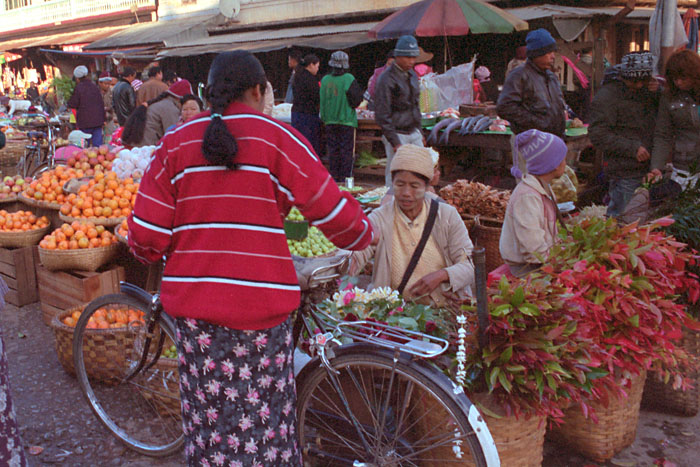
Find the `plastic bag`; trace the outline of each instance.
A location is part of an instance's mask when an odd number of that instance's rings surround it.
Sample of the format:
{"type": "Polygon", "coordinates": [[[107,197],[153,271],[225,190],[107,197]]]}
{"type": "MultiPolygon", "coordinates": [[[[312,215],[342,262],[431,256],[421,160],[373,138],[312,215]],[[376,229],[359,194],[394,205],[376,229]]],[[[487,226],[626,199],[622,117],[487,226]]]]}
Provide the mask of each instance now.
{"type": "Polygon", "coordinates": [[[441,100],[440,97],[440,89],[434,81],[435,73],[431,73],[420,78],[420,109],[422,113],[426,113],[441,110],[440,105],[441,100]]]}
{"type": "Polygon", "coordinates": [[[450,107],[457,107],[461,104],[469,104],[473,103],[473,80],[474,62],[470,62],[453,67],[444,74],[436,75],[433,79],[433,81],[440,91],[440,109],[444,109],[450,107]]]}
{"type": "Polygon", "coordinates": [[[574,202],[577,201],[578,180],[573,170],[567,164],[564,175],[552,181],[551,186],[552,191],[555,196],[558,203],[574,202]]]}

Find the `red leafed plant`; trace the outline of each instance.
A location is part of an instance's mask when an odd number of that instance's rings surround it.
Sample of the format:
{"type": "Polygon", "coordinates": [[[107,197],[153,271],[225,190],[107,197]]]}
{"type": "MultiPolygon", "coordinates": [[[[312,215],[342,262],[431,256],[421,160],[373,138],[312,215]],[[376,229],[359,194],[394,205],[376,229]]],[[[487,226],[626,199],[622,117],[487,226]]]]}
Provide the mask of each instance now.
{"type": "Polygon", "coordinates": [[[561,408],[573,404],[580,404],[585,414],[590,412],[590,401],[599,400],[606,404],[609,395],[625,396],[625,387],[620,387],[618,377],[637,374],[643,369],[658,370],[679,388],[689,385],[683,375],[698,363],[677,344],[683,325],[698,330],[699,325],[676,300],[684,291],[691,300],[697,300],[699,286],[696,277],[685,269],[694,258],[684,245],[660,229],[670,223],[671,219],[662,219],[646,226],[620,226],[613,220],[581,218],[561,231],[559,243],[552,249],[544,267],[524,280],[501,278],[497,288],[489,286],[489,325],[485,331],[489,342],[486,347],[467,355],[467,390],[486,389],[498,398],[507,412],[547,414],[557,420],[561,415],[561,408]]]}

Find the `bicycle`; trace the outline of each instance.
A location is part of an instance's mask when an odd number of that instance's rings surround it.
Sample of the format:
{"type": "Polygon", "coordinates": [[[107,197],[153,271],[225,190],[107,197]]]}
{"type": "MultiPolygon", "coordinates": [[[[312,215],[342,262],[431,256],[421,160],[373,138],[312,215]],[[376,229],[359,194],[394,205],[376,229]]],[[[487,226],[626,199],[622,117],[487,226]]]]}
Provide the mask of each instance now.
{"type": "Polygon", "coordinates": [[[55,123],[42,114],[28,114],[23,117],[43,119],[44,123],[39,125],[33,125],[24,128],[30,130],[26,133],[31,143],[26,145],[24,153],[17,163],[17,172],[24,177],[33,177],[42,172],[53,167],[54,163],[55,146],[54,129],[55,123]],[[44,142],[48,146],[46,150],[41,149],[44,142]],[[42,131],[37,131],[36,128],[42,128],[42,131]]]}
{"type": "MultiPolygon", "coordinates": [[[[297,408],[299,441],[306,465],[342,465],[359,466],[465,464],[468,458],[476,466],[500,466],[494,442],[482,417],[461,389],[427,360],[443,353],[449,345],[446,340],[377,323],[364,321],[338,322],[313,307],[315,293],[338,278],[348,258],[341,258],[313,270],[303,288],[303,301],[295,319],[294,335],[312,337],[295,341],[309,343],[311,357],[297,374],[297,408]],[[351,338],[353,343],[340,345],[340,338],[351,338]]],[[[94,413],[109,430],[131,449],[150,456],[166,456],[179,449],[183,441],[179,411],[174,410],[178,380],[177,369],[161,365],[163,350],[174,341],[174,322],[162,308],[158,294],[152,295],[129,283],[122,283],[122,293],[101,297],[87,305],[75,327],[73,350],[75,367],[80,385],[94,413]],[[124,371],[106,384],[89,376],[85,358],[89,351],[83,338],[88,320],[98,309],[111,306],[136,308],[145,312],[145,323],[129,327],[131,347],[126,351],[124,371]],[[126,407],[127,402],[135,404],[136,410],[126,407]]]]}

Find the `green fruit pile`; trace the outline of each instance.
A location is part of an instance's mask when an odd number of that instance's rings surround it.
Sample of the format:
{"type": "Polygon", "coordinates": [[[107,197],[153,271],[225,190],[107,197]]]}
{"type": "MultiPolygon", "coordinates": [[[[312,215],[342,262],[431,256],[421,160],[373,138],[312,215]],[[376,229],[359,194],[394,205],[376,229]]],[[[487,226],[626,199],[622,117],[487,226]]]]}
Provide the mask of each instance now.
{"type": "Polygon", "coordinates": [[[162,357],[176,359],[177,357],[177,349],[175,345],[171,345],[170,347],[165,349],[162,353],[162,357]]]}
{"type": "Polygon", "coordinates": [[[301,221],[305,220],[305,219],[298,209],[294,206],[290,211],[286,218],[287,220],[294,221],[301,221]]]}
{"type": "Polygon", "coordinates": [[[336,249],[335,245],[330,242],[318,228],[310,226],[307,238],[302,241],[291,240],[287,240],[289,248],[291,254],[302,257],[310,257],[317,256],[328,253],[336,249]]]}

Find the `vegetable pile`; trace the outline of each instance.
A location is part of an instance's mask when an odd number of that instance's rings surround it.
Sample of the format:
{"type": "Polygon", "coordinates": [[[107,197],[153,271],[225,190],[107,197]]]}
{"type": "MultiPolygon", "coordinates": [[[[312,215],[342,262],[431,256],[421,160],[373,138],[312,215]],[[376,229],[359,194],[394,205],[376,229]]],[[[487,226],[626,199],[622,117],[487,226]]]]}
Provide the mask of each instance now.
{"type": "Polygon", "coordinates": [[[612,396],[623,396],[625,389],[618,381],[646,369],[656,370],[677,388],[688,388],[686,376],[699,363],[677,345],[683,326],[700,330],[700,325],[685,312],[685,305],[676,301],[680,293],[686,291],[691,304],[697,301],[700,290],[697,278],[686,269],[696,260],[685,246],[662,230],[674,221],[665,218],[643,227],[634,224],[620,226],[613,220],[582,218],[560,233],[561,242],[553,247],[544,268],[526,279],[502,278],[496,287],[490,283],[488,345],[479,351],[468,353],[466,365],[470,378],[464,382],[468,392],[486,389],[494,394],[509,414],[535,413],[549,415],[555,420],[561,417],[561,408],[572,402],[580,405],[584,413],[592,416],[590,402],[597,399],[604,403],[612,396]]]}
{"type": "Polygon", "coordinates": [[[502,191],[478,182],[472,182],[465,180],[458,180],[453,184],[449,185],[441,189],[439,195],[448,203],[456,208],[460,214],[467,215],[478,215],[499,220],[504,220],[507,205],[510,198],[510,191],[502,191]]]}

